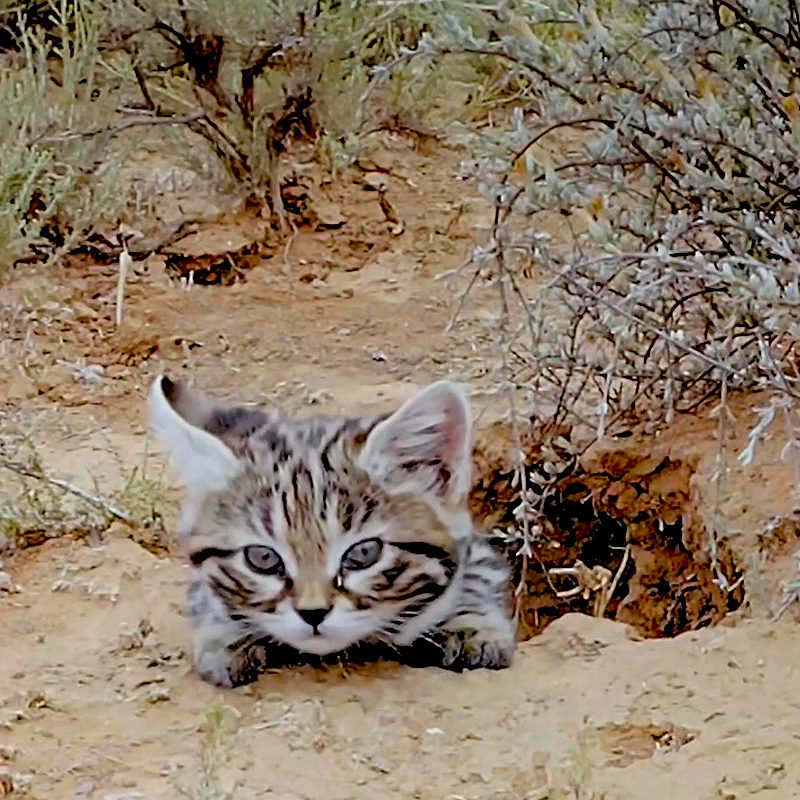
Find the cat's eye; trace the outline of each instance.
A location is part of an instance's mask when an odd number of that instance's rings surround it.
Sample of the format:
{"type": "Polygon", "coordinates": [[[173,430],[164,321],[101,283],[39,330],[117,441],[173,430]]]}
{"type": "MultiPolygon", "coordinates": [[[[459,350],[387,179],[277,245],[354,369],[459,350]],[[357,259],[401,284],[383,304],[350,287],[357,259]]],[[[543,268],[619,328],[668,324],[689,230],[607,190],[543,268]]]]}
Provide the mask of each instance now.
{"type": "Polygon", "coordinates": [[[262,574],[282,576],[285,573],[284,562],[275,550],[267,546],[259,545],[251,545],[244,548],[244,555],[246,563],[255,571],[262,574]]]}
{"type": "Polygon", "coordinates": [[[342,558],[342,567],[349,570],[356,570],[365,569],[375,564],[380,558],[383,548],[383,542],[379,539],[369,539],[360,542],[354,545],[347,550],[342,558]]]}

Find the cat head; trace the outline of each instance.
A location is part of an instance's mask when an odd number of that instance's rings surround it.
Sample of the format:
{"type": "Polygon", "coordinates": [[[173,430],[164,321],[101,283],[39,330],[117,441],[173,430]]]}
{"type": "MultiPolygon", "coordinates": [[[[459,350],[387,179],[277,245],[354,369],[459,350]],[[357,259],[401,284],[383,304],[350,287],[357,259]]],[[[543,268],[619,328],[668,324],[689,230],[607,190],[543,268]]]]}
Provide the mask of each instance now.
{"type": "Polygon", "coordinates": [[[224,407],[192,389],[162,376],[155,381],[149,398],[152,425],[171,453],[189,494],[179,532],[190,559],[229,613],[247,632],[288,644],[306,653],[333,653],[365,639],[393,639],[447,589],[456,573],[461,552],[473,529],[465,501],[470,485],[471,424],[468,406],[459,389],[447,382],[432,383],[392,414],[381,418],[335,418],[286,419],[257,408],[224,407]]]}

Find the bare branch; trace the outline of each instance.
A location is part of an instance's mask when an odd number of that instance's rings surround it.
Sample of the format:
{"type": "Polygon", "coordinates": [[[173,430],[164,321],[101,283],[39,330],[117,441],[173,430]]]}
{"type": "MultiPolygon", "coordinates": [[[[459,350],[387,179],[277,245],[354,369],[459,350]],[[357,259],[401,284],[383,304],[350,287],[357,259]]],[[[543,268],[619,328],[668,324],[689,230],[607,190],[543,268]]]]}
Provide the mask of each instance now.
{"type": "Polygon", "coordinates": [[[107,500],[93,495],[63,480],[49,476],[39,469],[32,469],[20,463],[9,460],[5,458],[0,458],[0,466],[21,476],[30,478],[47,483],[75,496],[105,512],[109,515],[132,526],[132,519],[128,513],[107,500]]]}
{"type": "Polygon", "coordinates": [[[157,125],[175,125],[192,123],[204,118],[206,113],[199,109],[183,115],[176,115],[164,116],[143,114],[116,122],[106,126],[84,131],[69,131],[53,136],[41,136],[30,141],[29,146],[39,143],[50,143],[66,141],[70,139],[85,138],[107,135],[114,135],[122,131],[133,127],[157,125]]]}

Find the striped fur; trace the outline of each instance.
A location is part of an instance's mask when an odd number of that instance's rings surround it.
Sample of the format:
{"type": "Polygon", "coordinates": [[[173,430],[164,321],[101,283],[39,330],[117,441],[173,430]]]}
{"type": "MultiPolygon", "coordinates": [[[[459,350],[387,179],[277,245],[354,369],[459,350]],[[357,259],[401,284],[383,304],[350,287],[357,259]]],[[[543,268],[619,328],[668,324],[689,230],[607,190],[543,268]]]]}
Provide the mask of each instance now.
{"type": "Polygon", "coordinates": [[[194,661],[199,674],[214,685],[231,686],[253,681],[264,668],[281,663],[286,651],[323,656],[364,643],[383,643],[404,652],[426,642],[433,647],[440,665],[450,668],[504,667],[511,663],[516,638],[507,603],[509,571],[504,559],[475,533],[465,504],[469,480],[469,418],[464,399],[451,384],[434,384],[390,417],[378,419],[315,418],[291,421],[254,409],[223,409],[184,386],[159,377],[150,396],[153,424],[170,448],[190,490],[178,533],[194,572],[189,594],[189,613],[194,629],[194,661]]]}

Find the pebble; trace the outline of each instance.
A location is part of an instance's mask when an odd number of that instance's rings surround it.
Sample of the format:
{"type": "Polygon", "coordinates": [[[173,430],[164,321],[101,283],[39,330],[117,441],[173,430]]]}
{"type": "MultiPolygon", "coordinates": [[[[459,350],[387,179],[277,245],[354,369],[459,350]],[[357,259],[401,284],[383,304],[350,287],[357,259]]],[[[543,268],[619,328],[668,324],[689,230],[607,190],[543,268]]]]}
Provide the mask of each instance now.
{"type": "Polygon", "coordinates": [[[145,699],[148,703],[153,704],[169,701],[171,697],[171,692],[168,686],[150,686],[145,694],[145,699]]]}

